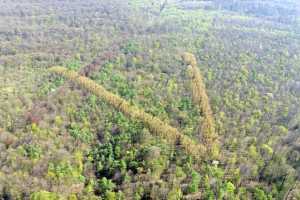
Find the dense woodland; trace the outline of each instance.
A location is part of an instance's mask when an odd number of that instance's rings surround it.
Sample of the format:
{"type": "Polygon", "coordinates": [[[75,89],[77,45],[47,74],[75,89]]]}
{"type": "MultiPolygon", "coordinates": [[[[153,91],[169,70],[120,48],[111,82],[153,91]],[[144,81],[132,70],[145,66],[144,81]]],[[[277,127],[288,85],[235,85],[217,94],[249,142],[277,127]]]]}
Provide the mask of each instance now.
{"type": "Polygon", "coordinates": [[[0,200],[100,200],[145,200],[149,199],[166,200],[215,200],[269,200],[278,199],[293,200],[300,199],[300,4],[297,0],[193,0],[0,0],[0,200]]]}

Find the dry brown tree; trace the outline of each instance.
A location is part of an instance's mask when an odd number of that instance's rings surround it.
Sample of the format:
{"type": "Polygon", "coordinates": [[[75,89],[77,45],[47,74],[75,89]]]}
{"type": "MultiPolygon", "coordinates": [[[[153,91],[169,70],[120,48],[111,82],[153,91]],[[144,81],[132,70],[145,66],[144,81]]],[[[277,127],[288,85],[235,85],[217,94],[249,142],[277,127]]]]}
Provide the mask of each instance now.
{"type": "Polygon", "coordinates": [[[50,68],[50,72],[58,74],[76,83],[102,99],[116,109],[122,112],[127,116],[134,120],[142,121],[146,127],[155,135],[165,139],[169,142],[173,144],[178,144],[184,149],[186,153],[195,157],[198,161],[202,159],[206,151],[204,146],[195,142],[195,141],[185,135],[181,134],[178,130],[162,121],[156,117],[152,116],[136,106],[132,105],[128,102],[120,97],[108,91],[103,87],[87,77],[81,76],[76,72],[67,69],[63,67],[58,66],[50,68]]]}
{"type": "Polygon", "coordinates": [[[206,148],[209,154],[210,158],[214,159],[218,158],[219,152],[219,145],[218,136],[215,130],[215,126],[213,114],[209,101],[202,75],[198,67],[197,68],[197,63],[196,59],[194,55],[190,53],[183,53],[182,57],[184,61],[187,65],[187,71],[190,78],[191,86],[192,98],[194,103],[198,108],[202,116],[199,126],[199,135],[203,144],[206,148]]]}

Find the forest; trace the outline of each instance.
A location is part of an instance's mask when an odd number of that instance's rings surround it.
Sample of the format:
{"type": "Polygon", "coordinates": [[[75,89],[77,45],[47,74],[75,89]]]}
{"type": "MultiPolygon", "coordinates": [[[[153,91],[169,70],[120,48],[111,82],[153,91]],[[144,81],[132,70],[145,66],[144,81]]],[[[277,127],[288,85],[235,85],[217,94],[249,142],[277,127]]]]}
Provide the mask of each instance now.
{"type": "Polygon", "coordinates": [[[300,199],[300,2],[295,0],[50,0],[0,0],[0,200],[296,200],[300,199]]]}

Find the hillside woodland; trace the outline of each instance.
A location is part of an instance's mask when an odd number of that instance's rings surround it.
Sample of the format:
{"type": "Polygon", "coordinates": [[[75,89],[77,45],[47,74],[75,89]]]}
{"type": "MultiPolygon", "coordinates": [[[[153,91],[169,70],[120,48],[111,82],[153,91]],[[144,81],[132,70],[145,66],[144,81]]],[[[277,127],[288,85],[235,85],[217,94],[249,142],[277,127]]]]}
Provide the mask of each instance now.
{"type": "Polygon", "coordinates": [[[164,200],[274,200],[300,200],[300,2],[295,0],[142,0],[1,0],[0,5],[0,200],[7,200],[164,200]]]}

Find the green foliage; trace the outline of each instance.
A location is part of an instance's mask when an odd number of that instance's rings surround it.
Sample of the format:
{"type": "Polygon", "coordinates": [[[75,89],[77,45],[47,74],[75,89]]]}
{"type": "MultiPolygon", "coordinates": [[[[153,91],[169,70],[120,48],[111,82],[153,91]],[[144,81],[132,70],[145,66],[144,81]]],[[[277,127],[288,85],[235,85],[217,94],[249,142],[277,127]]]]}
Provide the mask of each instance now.
{"type": "Polygon", "coordinates": [[[30,158],[31,159],[38,159],[40,158],[42,154],[42,150],[39,146],[35,145],[26,145],[24,149],[25,149],[25,156],[30,158]]]}
{"type": "Polygon", "coordinates": [[[178,200],[182,199],[183,195],[181,190],[180,187],[175,187],[168,193],[167,200],[178,200]]]}
{"type": "Polygon", "coordinates": [[[122,51],[126,54],[130,54],[134,55],[138,53],[140,50],[139,44],[137,42],[133,41],[130,41],[122,47],[122,51]]]}
{"type": "Polygon", "coordinates": [[[115,169],[117,169],[122,166],[123,168],[125,167],[126,169],[126,164],[125,164],[119,165],[121,164],[118,159],[117,161],[116,158],[118,158],[115,153],[115,149],[114,149],[112,144],[110,143],[106,143],[108,144],[99,145],[98,148],[95,148],[93,154],[97,169],[98,173],[107,172],[110,174],[112,174],[113,173],[115,169]]]}
{"type": "Polygon", "coordinates": [[[225,173],[223,169],[216,166],[207,166],[207,170],[208,172],[211,176],[216,177],[216,178],[221,180],[224,176],[225,173]]]}
{"type": "Polygon", "coordinates": [[[71,124],[68,130],[70,134],[73,138],[82,142],[83,142],[87,143],[91,141],[93,137],[91,132],[86,128],[81,128],[78,124],[74,123],[71,123],[71,124]]]}
{"type": "Polygon", "coordinates": [[[178,179],[185,179],[186,177],[186,175],[182,168],[183,167],[177,166],[176,165],[176,169],[175,174],[178,179]]]}
{"type": "Polygon", "coordinates": [[[211,200],[215,199],[215,196],[212,190],[209,180],[209,176],[207,175],[205,175],[203,180],[203,184],[204,190],[203,197],[206,199],[211,200]]]}
{"type": "Polygon", "coordinates": [[[258,157],[258,153],[256,147],[257,146],[251,145],[249,148],[249,155],[252,159],[256,160],[258,157]]]}
{"type": "Polygon", "coordinates": [[[56,126],[60,127],[63,123],[63,120],[61,116],[56,116],[54,120],[56,126]]]}
{"type": "Polygon", "coordinates": [[[50,93],[51,92],[55,91],[59,86],[63,85],[64,81],[65,80],[61,77],[56,77],[50,82],[44,82],[42,86],[41,86],[37,92],[38,94],[38,96],[42,97],[50,93]]]}
{"type": "Polygon", "coordinates": [[[160,177],[162,173],[165,169],[167,165],[167,161],[168,157],[161,152],[160,148],[155,146],[151,146],[151,147],[144,149],[144,151],[146,155],[145,162],[146,160],[145,164],[151,171],[152,176],[158,178],[160,177]]]}
{"type": "Polygon", "coordinates": [[[40,130],[37,124],[36,123],[32,123],[31,126],[31,131],[34,133],[38,133],[40,130]]]}
{"type": "Polygon", "coordinates": [[[105,200],[117,200],[116,195],[116,193],[111,191],[106,191],[105,196],[105,200]]]}
{"type": "Polygon", "coordinates": [[[111,191],[110,192],[114,190],[116,186],[113,182],[105,177],[103,177],[99,182],[99,187],[101,191],[105,194],[107,191],[111,191]]]}
{"type": "Polygon", "coordinates": [[[108,87],[121,96],[126,99],[132,99],[135,97],[136,93],[132,85],[122,74],[115,71],[114,68],[115,63],[107,63],[104,67],[104,68],[98,76],[96,77],[97,81],[99,81],[105,85],[108,81],[110,81],[110,85],[108,87]]]}
{"type": "Polygon", "coordinates": [[[228,199],[234,199],[235,187],[231,182],[227,182],[225,185],[226,193],[228,199]]]}
{"type": "MultiPolygon", "coordinates": [[[[213,1],[207,2],[191,1],[135,0],[88,0],[62,4],[55,1],[24,2],[0,1],[1,14],[0,65],[0,163],[5,164],[0,170],[0,199],[80,199],[85,200],[108,199],[233,199],[299,199],[299,187],[297,171],[299,167],[298,134],[300,123],[298,109],[300,103],[299,68],[300,64],[299,19],[297,11],[298,1],[294,0],[270,2],[258,1],[213,1]],[[219,145],[209,145],[198,127],[204,120],[205,113],[197,108],[192,102],[183,64],[179,58],[182,51],[194,52],[200,70],[216,123],[216,131],[221,137],[221,149],[224,153],[217,159],[219,145]],[[106,101],[97,97],[107,93],[102,89],[97,95],[89,94],[61,77],[50,75],[46,69],[54,65],[61,65],[93,80],[109,91],[127,101],[116,101],[116,96],[105,95],[111,99],[106,101]],[[209,146],[210,156],[198,146],[197,141],[209,146]],[[196,159],[200,154],[213,163],[196,159]],[[41,191],[42,188],[50,188],[54,192],[41,191]],[[140,108],[150,115],[141,114],[140,108]],[[137,105],[136,109],[127,109],[133,105],[137,105]],[[146,123],[152,120],[152,128],[146,123]]],[[[96,91],[92,83],[91,92],[96,91]]],[[[81,78],[81,83],[88,83],[81,78]]]]}
{"type": "Polygon", "coordinates": [[[31,200],[61,200],[61,197],[60,199],[59,195],[56,194],[51,192],[45,191],[38,191],[40,192],[35,192],[31,194],[30,199],[31,200]]]}
{"type": "Polygon", "coordinates": [[[134,200],[141,200],[144,192],[144,188],[142,186],[138,186],[134,194],[134,200]]]}
{"type": "Polygon", "coordinates": [[[81,61],[77,58],[76,57],[65,61],[64,66],[66,66],[68,69],[77,71],[81,66],[82,65],[81,61]]]}
{"type": "Polygon", "coordinates": [[[68,200],[77,200],[77,196],[75,194],[71,194],[73,195],[68,196],[68,200]]]}
{"type": "Polygon", "coordinates": [[[118,94],[123,97],[127,99],[131,99],[135,96],[135,92],[132,88],[128,83],[129,82],[122,77],[117,75],[112,75],[111,78],[112,82],[113,80],[113,85],[112,87],[117,89],[118,94]]]}
{"type": "Polygon", "coordinates": [[[68,179],[73,180],[77,180],[83,182],[84,182],[85,178],[81,175],[82,171],[81,167],[72,165],[70,162],[66,162],[62,161],[63,162],[55,163],[50,162],[48,166],[47,176],[52,179],[57,180],[66,180],[68,179]]]}
{"type": "Polygon", "coordinates": [[[152,133],[165,139],[174,144],[175,142],[180,141],[181,145],[187,154],[192,154],[195,158],[199,159],[203,156],[203,152],[207,149],[202,145],[195,142],[195,141],[181,133],[175,128],[165,123],[158,118],[147,113],[142,109],[134,105],[132,105],[128,102],[120,97],[108,91],[102,86],[98,84],[94,81],[83,76],[79,76],[76,72],[68,70],[62,67],[56,66],[50,69],[50,71],[57,74],[65,77],[77,83],[82,87],[88,90],[94,94],[105,100],[105,101],[116,109],[120,111],[134,120],[141,121],[152,133]]]}
{"type": "Polygon", "coordinates": [[[188,192],[190,193],[194,193],[199,191],[199,186],[201,179],[200,175],[196,171],[192,171],[191,176],[191,181],[189,185],[188,186],[188,192]]]}
{"type": "Polygon", "coordinates": [[[271,156],[273,154],[273,150],[269,145],[265,144],[263,144],[262,147],[261,147],[264,152],[269,156],[271,156]]]}
{"type": "Polygon", "coordinates": [[[259,189],[260,188],[255,188],[253,194],[255,200],[268,200],[269,199],[263,190],[259,189]]]}

